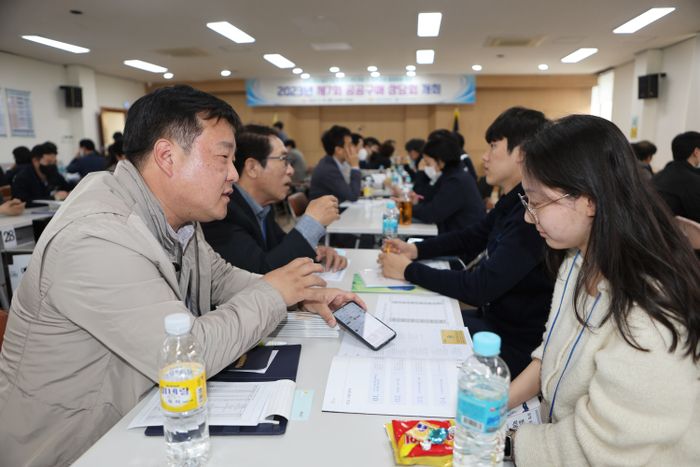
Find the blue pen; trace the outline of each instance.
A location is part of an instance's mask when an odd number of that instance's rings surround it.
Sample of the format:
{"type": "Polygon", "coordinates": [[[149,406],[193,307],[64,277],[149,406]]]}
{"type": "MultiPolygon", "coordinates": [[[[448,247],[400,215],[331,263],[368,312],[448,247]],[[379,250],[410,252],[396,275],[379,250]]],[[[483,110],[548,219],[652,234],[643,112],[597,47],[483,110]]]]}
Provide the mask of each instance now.
{"type": "Polygon", "coordinates": [[[415,289],[415,286],[413,285],[408,285],[406,286],[390,286],[387,288],[394,290],[402,290],[409,291],[415,289]]]}

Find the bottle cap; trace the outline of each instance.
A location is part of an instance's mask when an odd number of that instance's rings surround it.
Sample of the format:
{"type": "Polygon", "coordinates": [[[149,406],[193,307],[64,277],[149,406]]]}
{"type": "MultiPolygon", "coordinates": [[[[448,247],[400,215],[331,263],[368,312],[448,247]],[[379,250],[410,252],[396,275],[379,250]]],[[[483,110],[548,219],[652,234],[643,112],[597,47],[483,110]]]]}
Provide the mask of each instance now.
{"type": "Polygon", "coordinates": [[[165,330],[168,335],[180,335],[188,333],[191,327],[191,322],[190,315],[186,313],[175,313],[166,316],[164,320],[165,330]]]}
{"type": "Polygon", "coordinates": [[[490,332],[479,332],[473,335],[473,345],[474,353],[486,357],[496,356],[500,353],[501,339],[497,334],[490,332]]]}
{"type": "Polygon", "coordinates": [[[394,201],[393,200],[386,202],[386,208],[391,209],[396,207],[396,205],[394,201]]]}

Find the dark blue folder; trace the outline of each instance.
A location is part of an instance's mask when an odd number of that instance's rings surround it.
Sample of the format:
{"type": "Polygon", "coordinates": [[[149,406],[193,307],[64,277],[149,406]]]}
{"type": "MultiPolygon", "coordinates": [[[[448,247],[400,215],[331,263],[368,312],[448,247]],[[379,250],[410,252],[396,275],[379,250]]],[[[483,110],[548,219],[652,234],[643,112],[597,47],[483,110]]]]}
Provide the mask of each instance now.
{"type": "MultiPolygon", "coordinates": [[[[288,379],[296,381],[297,371],[300,357],[301,345],[287,345],[283,346],[257,347],[250,350],[248,354],[254,353],[259,349],[266,349],[279,350],[268,370],[263,374],[231,371],[234,367],[235,363],[226,368],[210,379],[212,381],[237,382],[249,382],[276,381],[282,379],[288,379]]],[[[288,421],[285,417],[278,416],[272,417],[280,423],[262,423],[256,426],[209,426],[209,432],[211,436],[250,435],[280,435],[285,433],[288,421]]],[[[163,426],[148,426],[145,431],[146,436],[163,436],[163,426]]]]}

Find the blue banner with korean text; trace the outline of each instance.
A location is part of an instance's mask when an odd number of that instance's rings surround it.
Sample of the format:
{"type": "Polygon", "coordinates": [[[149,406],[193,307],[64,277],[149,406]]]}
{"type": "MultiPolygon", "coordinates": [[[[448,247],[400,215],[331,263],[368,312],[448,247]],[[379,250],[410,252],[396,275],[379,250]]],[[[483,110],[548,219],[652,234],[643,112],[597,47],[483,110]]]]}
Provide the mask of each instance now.
{"type": "Polygon", "coordinates": [[[400,105],[423,104],[474,104],[476,100],[476,84],[474,75],[428,75],[415,77],[356,77],[317,79],[293,79],[289,80],[275,79],[246,79],[247,105],[252,106],[313,106],[336,105],[400,105]]]}

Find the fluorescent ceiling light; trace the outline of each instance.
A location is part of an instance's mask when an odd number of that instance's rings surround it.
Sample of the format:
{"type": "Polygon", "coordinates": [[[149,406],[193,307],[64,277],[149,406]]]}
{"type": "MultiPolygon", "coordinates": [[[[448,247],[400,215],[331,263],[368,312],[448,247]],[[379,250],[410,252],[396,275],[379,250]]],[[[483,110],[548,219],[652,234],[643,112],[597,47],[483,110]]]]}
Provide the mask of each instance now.
{"type": "Polygon", "coordinates": [[[266,60],[279,68],[285,69],[294,67],[295,65],[294,63],[283,56],[279,54],[266,54],[262,57],[266,60]]]}
{"type": "Polygon", "coordinates": [[[376,71],[373,71],[370,73],[371,77],[376,78],[380,76],[380,72],[376,71]]]}
{"type": "Polygon", "coordinates": [[[21,37],[26,40],[27,40],[66,51],[78,54],[90,52],[90,49],[70,44],[47,38],[41,36],[29,35],[25,35],[21,37]]]}
{"type": "Polygon", "coordinates": [[[255,42],[254,38],[238,28],[226,21],[222,21],[218,22],[210,22],[205,25],[214,31],[236,43],[250,43],[255,42]]]}
{"type": "Polygon", "coordinates": [[[638,16],[630,20],[613,30],[614,33],[619,34],[629,34],[634,33],[655,21],[676,10],[672,7],[667,8],[652,8],[638,16]]]}
{"type": "Polygon", "coordinates": [[[168,80],[173,78],[174,76],[174,74],[170,72],[167,72],[163,74],[163,77],[168,80]]]}
{"type": "Polygon", "coordinates": [[[473,71],[480,71],[484,68],[481,65],[477,64],[473,65],[471,66],[473,67],[471,67],[473,71]]]}
{"type": "Polygon", "coordinates": [[[329,68],[329,71],[332,73],[336,73],[340,71],[340,68],[336,66],[333,66],[329,68]]]}
{"type": "Polygon", "coordinates": [[[416,76],[416,72],[414,71],[407,71],[406,74],[408,77],[414,77],[416,76]]]}
{"type": "Polygon", "coordinates": [[[367,69],[367,71],[372,72],[377,72],[378,70],[379,69],[375,66],[368,66],[367,69]]]}
{"type": "Polygon", "coordinates": [[[579,48],[579,49],[564,57],[561,60],[562,63],[577,63],[594,54],[598,52],[598,48],[579,48]]]}
{"type": "Polygon", "coordinates": [[[407,71],[414,71],[416,70],[416,66],[414,65],[408,65],[405,67],[407,71]]]}
{"type": "Polygon", "coordinates": [[[442,13],[438,12],[432,12],[428,13],[418,13],[418,20],[417,35],[420,37],[437,37],[439,34],[442,16],[442,13]]]}
{"type": "Polygon", "coordinates": [[[133,60],[125,60],[123,63],[128,66],[155,73],[163,73],[168,71],[168,69],[164,67],[147,62],[139,60],[131,59],[133,60]]]}
{"type": "Polygon", "coordinates": [[[431,64],[434,62],[434,58],[435,52],[431,49],[426,49],[422,50],[416,50],[416,62],[419,64],[431,64]]]}
{"type": "Polygon", "coordinates": [[[343,72],[338,72],[335,74],[336,78],[343,78],[345,77],[345,73],[343,72]]]}
{"type": "Polygon", "coordinates": [[[292,70],[293,74],[299,74],[303,73],[303,69],[298,67],[292,70]]]}
{"type": "Polygon", "coordinates": [[[538,67],[539,70],[543,71],[547,71],[549,68],[550,67],[546,64],[539,64],[538,67]]]}
{"type": "Polygon", "coordinates": [[[310,78],[310,74],[308,73],[303,73],[302,75],[301,73],[301,78],[304,79],[308,79],[310,78]]]}
{"type": "Polygon", "coordinates": [[[225,69],[221,71],[220,74],[223,77],[227,77],[231,75],[232,74],[230,70],[225,69]]]}

